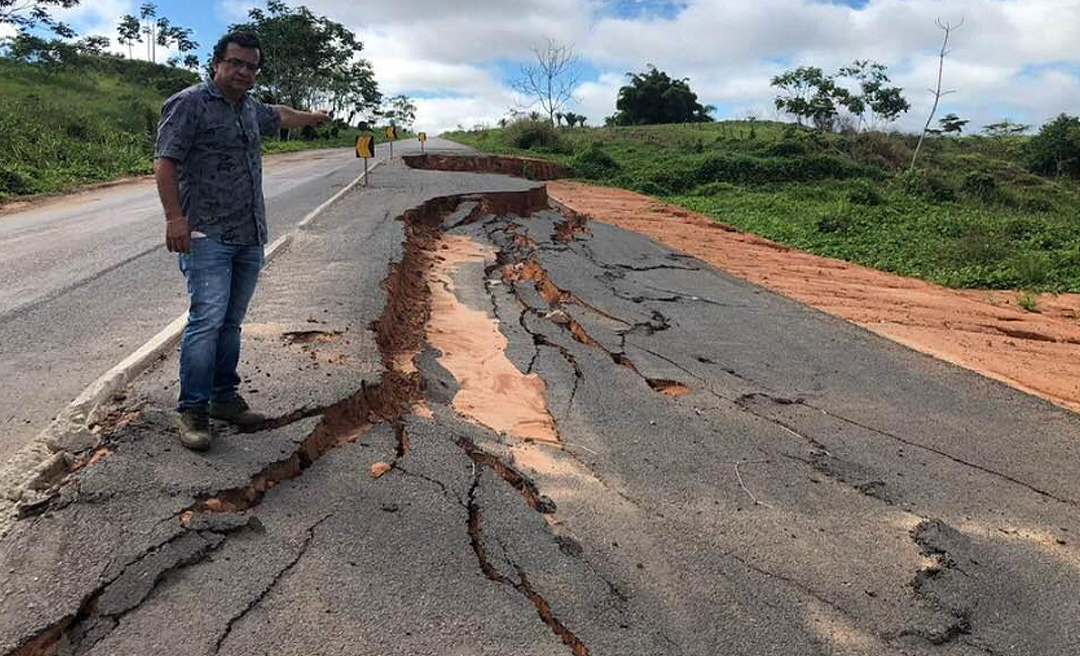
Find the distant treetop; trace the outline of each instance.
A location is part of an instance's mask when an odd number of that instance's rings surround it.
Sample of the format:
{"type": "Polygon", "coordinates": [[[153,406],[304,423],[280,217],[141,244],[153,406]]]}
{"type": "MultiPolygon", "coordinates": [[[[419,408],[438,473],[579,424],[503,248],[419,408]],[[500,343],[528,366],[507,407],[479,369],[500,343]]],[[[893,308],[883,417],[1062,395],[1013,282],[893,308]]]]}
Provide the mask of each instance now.
{"type": "Polygon", "coordinates": [[[650,64],[644,73],[626,73],[631,82],[619,89],[616,105],[617,113],[607,121],[619,125],[635,125],[677,123],[708,122],[714,120],[708,115],[714,108],[700,103],[697,96],[690,88],[688,78],[676,79],[650,64]]]}

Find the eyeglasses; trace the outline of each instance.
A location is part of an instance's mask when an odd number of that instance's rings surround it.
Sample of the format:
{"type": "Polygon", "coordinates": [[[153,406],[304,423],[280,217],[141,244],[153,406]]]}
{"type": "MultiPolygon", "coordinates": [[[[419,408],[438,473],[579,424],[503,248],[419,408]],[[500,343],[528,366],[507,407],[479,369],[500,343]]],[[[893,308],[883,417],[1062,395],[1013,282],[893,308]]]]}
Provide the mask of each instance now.
{"type": "Polygon", "coordinates": [[[235,68],[245,68],[250,72],[257,75],[262,67],[258,64],[254,64],[250,62],[236,58],[229,58],[224,60],[228,64],[235,68]]]}

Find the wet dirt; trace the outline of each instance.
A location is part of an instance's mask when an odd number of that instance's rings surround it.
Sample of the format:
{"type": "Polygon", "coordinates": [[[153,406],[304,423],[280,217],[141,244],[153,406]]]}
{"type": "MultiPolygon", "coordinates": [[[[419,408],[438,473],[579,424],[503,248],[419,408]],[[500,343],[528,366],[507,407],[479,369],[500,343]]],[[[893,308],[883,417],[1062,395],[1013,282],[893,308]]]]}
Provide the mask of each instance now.
{"type": "Polygon", "coordinates": [[[733,275],[849,321],[913,349],[975,371],[1074,411],[1080,410],[1080,294],[1037,295],[1037,312],[1024,311],[1018,304],[1018,293],[1006,291],[955,290],[838,260],[808,254],[738,230],[707,217],[633,192],[559,180],[547,183],[549,196],[574,212],[642,234],[709,263],[733,275]]]}
{"type": "Polygon", "coordinates": [[[496,256],[488,249],[467,237],[442,235],[436,249],[438,256],[427,276],[432,295],[430,316],[427,328],[427,341],[442,353],[439,363],[454,375],[460,386],[452,405],[461,414],[483,425],[521,439],[557,443],[559,439],[545,400],[545,383],[537,374],[522,374],[506,356],[507,339],[500,331],[496,322],[486,312],[468,307],[454,295],[453,272],[466,262],[493,262],[496,256]]]}

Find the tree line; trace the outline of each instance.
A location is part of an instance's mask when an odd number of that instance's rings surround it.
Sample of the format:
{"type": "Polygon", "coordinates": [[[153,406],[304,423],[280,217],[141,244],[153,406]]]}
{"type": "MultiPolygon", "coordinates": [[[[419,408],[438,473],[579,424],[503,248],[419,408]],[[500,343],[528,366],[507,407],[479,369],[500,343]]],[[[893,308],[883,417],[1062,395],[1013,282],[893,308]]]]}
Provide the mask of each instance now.
{"type": "MultiPolygon", "coordinates": [[[[254,92],[266,102],[281,103],[300,108],[324,108],[347,124],[383,121],[410,130],[415,121],[417,108],[414,100],[402,94],[386,98],[381,93],[370,61],[360,55],[365,45],[343,25],[302,6],[293,7],[280,0],[269,0],[264,8],[250,9],[247,20],[229,25],[228,30],[256,33],[264,47],[265,63],[258,76],[254,92]]],[[[88,57],[109,58],[110,39],[99,34],[79,38],[74,29],[53,17],[55,9],[77,7],[81,0],[0,0],[0,22],[17,28],[15,36],[0,44],[9,58],[50,67],[78,67],[88,57]],[[42,32],[52,32],[52,37],[39,36],[42,32]]],[[[200,47],[192,29],[175,23],[152,2],[142,3],[137,14],[124,15],[117,26],[118,44],[127,47],[127,59],[134,61],[137,47],[145,46],[146,61],[157,64],[158,48],[173,48],[178,52],[164,61],[165,66],[210,74],[209,59],[202,61],[196,53],[200,47]]]]}

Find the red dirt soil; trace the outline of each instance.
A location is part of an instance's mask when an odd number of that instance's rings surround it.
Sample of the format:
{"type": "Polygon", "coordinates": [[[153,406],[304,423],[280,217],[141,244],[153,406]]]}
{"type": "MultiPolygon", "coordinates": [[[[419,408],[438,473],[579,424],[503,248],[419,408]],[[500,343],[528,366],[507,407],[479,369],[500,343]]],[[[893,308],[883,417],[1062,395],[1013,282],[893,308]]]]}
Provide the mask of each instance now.
{"type": "Polygon", "coordinates": [[[1080,294],[1037,295],[1037,312],[1026,312],[1017,305],[1017,293],[951,289],[829,258],[811,255],[735,229],[704,216],[630,191],[562,180],[547,182],[549,196],[574,211],[591,218],[634,231],[707,262],[731,274],[858,325],[911,348],[980,373],[1079,413],[1080,409],[1080,294]]]}

